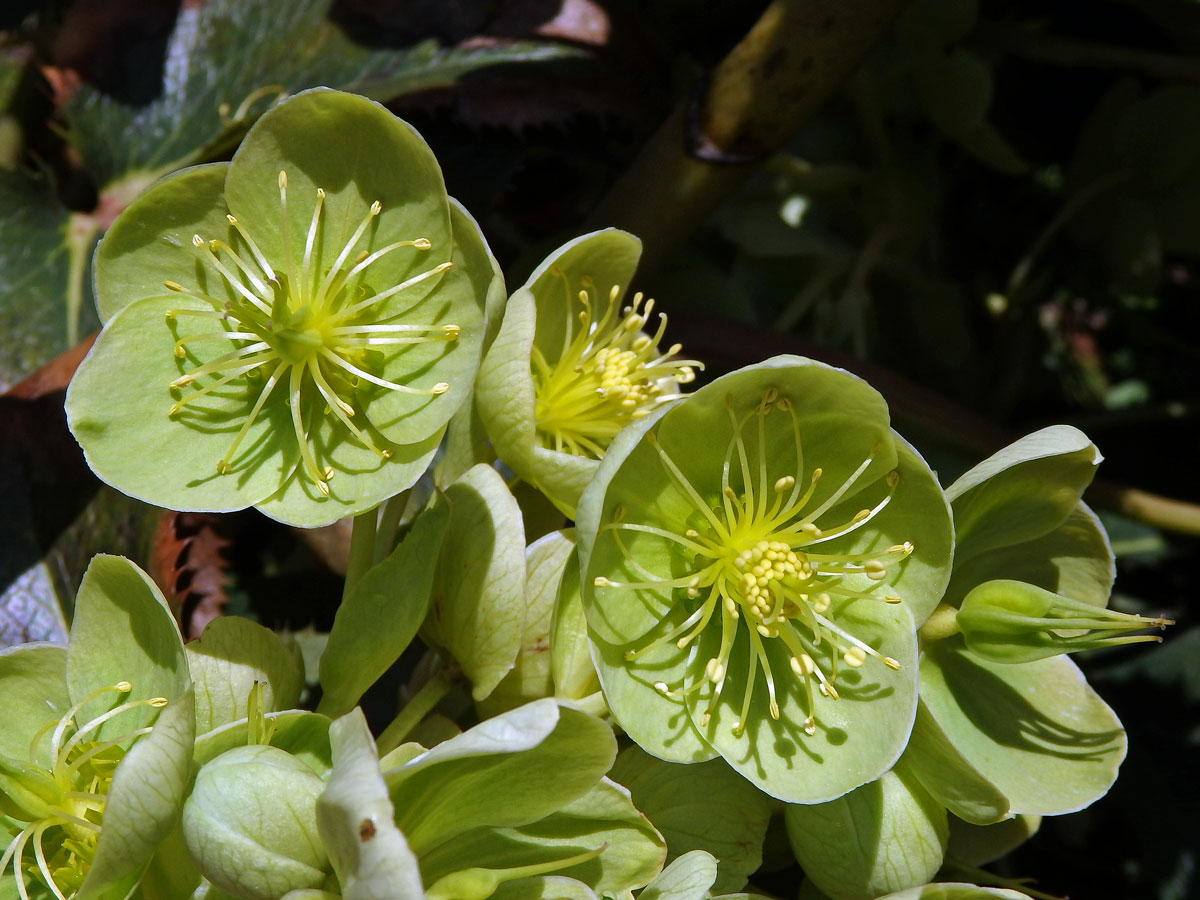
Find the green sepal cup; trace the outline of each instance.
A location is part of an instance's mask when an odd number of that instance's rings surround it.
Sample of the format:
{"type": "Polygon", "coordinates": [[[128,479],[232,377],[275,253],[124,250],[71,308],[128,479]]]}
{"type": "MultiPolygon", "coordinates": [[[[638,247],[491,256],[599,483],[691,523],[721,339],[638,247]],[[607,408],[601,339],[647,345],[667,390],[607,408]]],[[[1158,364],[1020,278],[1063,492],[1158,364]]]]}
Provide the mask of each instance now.
{"type": "Polygon", "coordinates": [[[719,755],[768,794],[793,802],[813,803],[831,799],[883,774],[901,753],[912,725],[916,699],[917,651],[914,630],[937,604],[948,578],[952,541],[948,504],[925,462],[891,430],[886,406],[877,392],[851,374],[799,357],[778,357],[730,374],[626,430],[615,440],[578,507],[583,600],[597,672],[614,718],[645,750],[663,759],[689,763],[719,755]]]}
{"type": "Polygon", "coordinates": [[[500,329],[482,364],[476,388],[477,409],[498,457],[524,480],[534,485],[569,517],[609,445],[620,430],[678,394],[678,386],[692,381],[698,362],[676,358],[681,347],[660,348],[666,317],[648,328],[654,304],[637,293],[627,305],[621,305],[641,253],[641,242],[635,236],[613,228],[578,237],[552,252],[508,301],[500,329]]]}
{"type": "Polygon", "coordinates": [[[379,105],[354,95],[319,89],[298,94],[268,111],[254,124],[231,162],[185,169],[153,185],[121,214],[96,251],[96,294],[105,329],[73,380],[67,399],[68,421],[96,474],[123,492],[155,504],[182,510],[230,511],[253,505],[291,525],[316,526],[362,512],[411,484],[424,471],[451,416],[470,394],[480,352],[484,301],[497,270],[473,220],[447,198],[437,162],[418,134],[379,105]]]}

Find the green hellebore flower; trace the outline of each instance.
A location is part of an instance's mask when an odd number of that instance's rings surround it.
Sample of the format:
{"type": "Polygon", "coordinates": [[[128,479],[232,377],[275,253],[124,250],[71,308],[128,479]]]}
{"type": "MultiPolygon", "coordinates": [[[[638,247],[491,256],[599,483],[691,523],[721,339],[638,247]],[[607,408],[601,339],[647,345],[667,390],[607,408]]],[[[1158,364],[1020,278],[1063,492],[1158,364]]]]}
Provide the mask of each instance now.
{"type": "Polygon", "coordinates": [[[699,361],[678,358],[680,345],[659,349],[667,321],[663,314],[651,332],[646,332],[654,304],[638,293],[623,307],[623,297],[641,254],[641,243],[635,236],[612,228],[574,239],[551,253],[508,302],[500,330],[482,365],[476,388],[477,408],[499,458],[523,479],[536,486],[569,517],[609,445],[622,429],[679,395],[679,385],[693,382],[699,361]]]}
{"type": "Polygon", "coordinates": [[[69,645],[30,644],[0,652],[0,690],[5,698],[5,712],[0,730],[0,826],[8,837],[0,862],[0,888],[11,870],[17,896],[77,900],[128,896],[139,881],[157,845],[165,838],[180,812],[188,779],[194,734],[194,708],[181,638],[162,597],[148,577],[125,559],[101,556],[92,560],[80,588],[69,645]]]}
{"type": "Polygon", "coordinates": [[[175,509],[229,511],[253,505],[283,521],[311,527],[364,511],[414,482],[430,461],[450,417],[468,396],[478,362],[484,297],[497,271],[475,223],[448,198],[432,152],[412,129],[377,104],[353,95],[316,88],[272,107],[251,129],[231,162],[184,169],[152,186],[120,215],[96,251],[95,286],[104,330],[73,381],[67,397],[68,422],[99,477],[132,496],[175,509]],[[139,446],[155,447],[153,454],[132,453],[139,446]]]}
{"type": "Polygon", "coordinates": [[[890,428],[886,406],[875,390],[844,371],[796,357],[779,357],[725,376],[617,438],[579,504],[578,523],[584,606],[597,670],[615,720],[647,751],[668,761],[698,761],[718,754],[767,793],[795,803],[829,800],[881,775],[897,759],[907,740],[915,712],[917,679],[915,628],[935,607],[948,579],[952,540],[948,505],[930,469],[890,428]]]}

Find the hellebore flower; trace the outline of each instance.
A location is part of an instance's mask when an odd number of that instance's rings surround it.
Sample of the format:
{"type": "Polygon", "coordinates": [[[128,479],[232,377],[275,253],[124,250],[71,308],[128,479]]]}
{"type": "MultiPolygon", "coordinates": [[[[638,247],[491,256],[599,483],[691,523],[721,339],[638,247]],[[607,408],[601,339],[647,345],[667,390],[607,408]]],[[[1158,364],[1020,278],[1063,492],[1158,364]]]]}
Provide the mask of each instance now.
{"type": "Polygon", "coordinates": [[[648,332],[654,303],[637,294],[623,306],[623,295],[640,257],[641,241],[626,232],[610,229],[579,237],[554,251],[510,298],[499,331],[482,365],[476,388],[477,408],[499,458],[523,479],[538,487],[563,512],[572,516],[579,497],[617,432],[679,395],[679,385],[692,382],[700,362],[678,358],[681,345],[659,349],[667,323],[663,314],[648,332]]]}
{"type": "Polygon", "coordinates": [[[69,423],[98,476],[132,496],[175,509],[227,511],[253,505],[283,521],[311,527],[364,511],[413,483],[429,462],[449,418],[469,394],[478,360],[484,296],[497,271],[474,222],[446,197],[440,171],[429,149],[410,127],[370,100],[319,88],[299,94],[268,110],[252,128],[231,162],[189,168],[156,183],[123,212],[98,247],[95,265],[97,303],[106,327],[73,381],[67,400],[69,423]],[[130,453],[134,447],[154,447],[151,454],[130,453]]]}
{"type": "Polygon", "coordinates": [[[779,357],[719,379],[617,438],[580,502],[578,520],[584,606],[597,670],[614,718],[645,750],[666,760],[695,761],[718,755],[769,794],[793,802],[813,803],[839,796],[889,769],[905,746],[915,713],[917,678],[915,629],[936,605],[948,578],[952,539],[948,506],[935,478],[920,457],[891,431],[883,399],[860,378],[798,357],[779,357]]]}
{"type": "Polygon", "coordinates": [[[0,681],[6,701],[0,736],[0,824],[9,839],[0,861],[0,890],[11,871],[19,897],[128,897],[179,814],[188,779],[194,733],[194,707],[180,635],[162,597],[147,576],[123,558],[99,556],[91,562],[80,588],[69,645],[30,644],[0,652],[0,681]]]}

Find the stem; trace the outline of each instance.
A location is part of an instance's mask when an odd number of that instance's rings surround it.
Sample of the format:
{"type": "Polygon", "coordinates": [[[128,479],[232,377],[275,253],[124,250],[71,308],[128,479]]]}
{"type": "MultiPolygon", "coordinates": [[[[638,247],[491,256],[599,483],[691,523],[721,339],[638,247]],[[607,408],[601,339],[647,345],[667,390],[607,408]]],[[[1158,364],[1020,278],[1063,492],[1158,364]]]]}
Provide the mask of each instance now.
{"type": "Polygon", "coordinates": [[[373,565],[375,558],[376,533],[378,518],[378,509],[374,508],[354,517],[348,562],[343,593],[343,600],[348,597],[362,576],[373,565]]]}
{"type": "Polygon", "coordinates": [[[456,673],[444,669],[431,677],[409,701],[388,726],[376,741],[379,756],[382,757],[401,744],[415,726],[419,724],[448,693],[457,681],[456,673]]]}
{"type": "Polygon", "coordinates": [[[907,0],[774,0],[743,39],[712,72],[705,90],[680,104],[647,142],[636,160],[589,219],[589,227],[617,226],[643,236],[646,241],[639,271],[645,277],[721,202],[730,195],[829,100],[855,70],[907,4],[907,0]]]}
{"type": "Polygon", "coordinates": [[[1031,879],[1021,879],[1007,878],[977,867],[953,859],[947,858],[941,870],[942,875],[968,879],[975,884],[1000,887],[1018,891],[1038,900],[1067,900],[1062,896],[1039,891],[1030,886],[1031,879]]]}

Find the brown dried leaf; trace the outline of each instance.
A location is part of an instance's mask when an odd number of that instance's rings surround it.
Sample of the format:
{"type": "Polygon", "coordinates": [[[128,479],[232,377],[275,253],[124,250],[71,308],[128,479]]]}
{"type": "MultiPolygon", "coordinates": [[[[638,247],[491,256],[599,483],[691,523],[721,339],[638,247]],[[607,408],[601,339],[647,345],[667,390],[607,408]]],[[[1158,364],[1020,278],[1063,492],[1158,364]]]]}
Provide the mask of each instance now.
{"type": "Polygon", "coordinates": [[[164,511],[157,524],[151,552],[151,574],[162,589],[186,639],[198,637],[208,622],[222,614],[222,609],[230,601],[225,589],[231,580],[227,573],[228,563],[225,553],[231,542],[223,533],[225,519],[220,514],[164,511]]]}

